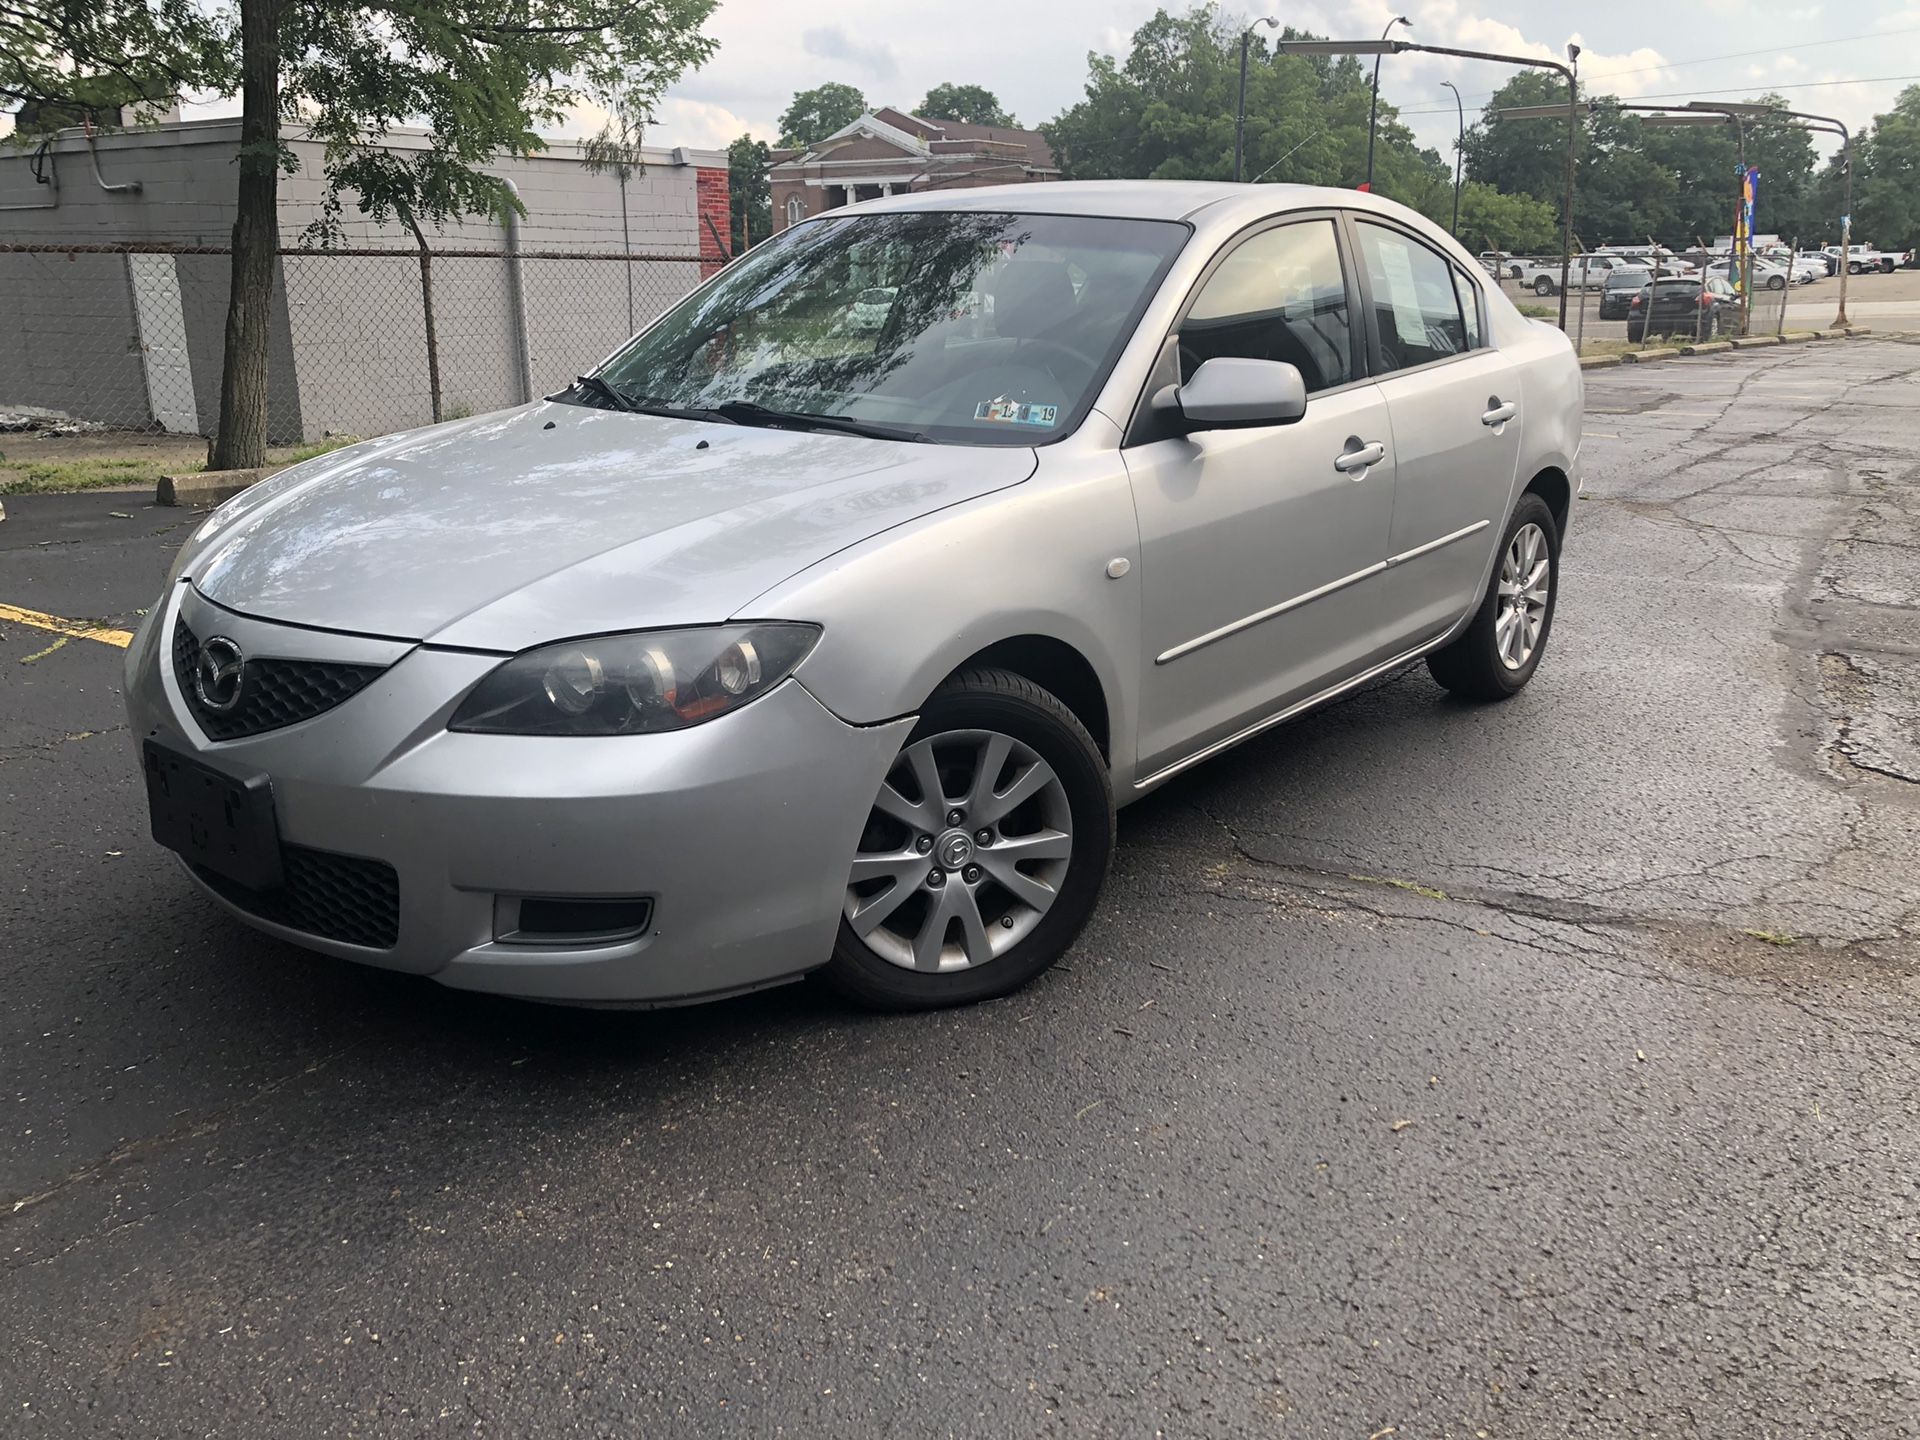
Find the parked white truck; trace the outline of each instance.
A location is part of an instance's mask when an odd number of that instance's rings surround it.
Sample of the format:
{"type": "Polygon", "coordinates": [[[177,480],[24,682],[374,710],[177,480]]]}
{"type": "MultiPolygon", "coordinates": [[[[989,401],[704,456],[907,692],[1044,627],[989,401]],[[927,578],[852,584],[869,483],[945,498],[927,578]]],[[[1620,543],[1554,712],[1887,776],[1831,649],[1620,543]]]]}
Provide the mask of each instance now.
{"type": "MultiPolygon", "coordinates": [[[[1517,258],[1508,265],[1508,276],[1542,296],[1555,295],[1561,282],[1562,262],[1560,257],[1517,258]]],[[[1603,290],[1608,279],[1618,269],[1641,268],[1618,256],[1598,254],[1573,256],[1568,280],[1571,289],[1603,290]]]]}
{"type": "Polygon", "coordinates": [[[1911,252],[1884,252],[1867,245],[1852,245],[1844,251],[1839,245],[1823,247],[1822,253],[1843,261],[1850,274],[1861,274],[1876,271],[1890,273],[1911,261],[1911,252]]]}

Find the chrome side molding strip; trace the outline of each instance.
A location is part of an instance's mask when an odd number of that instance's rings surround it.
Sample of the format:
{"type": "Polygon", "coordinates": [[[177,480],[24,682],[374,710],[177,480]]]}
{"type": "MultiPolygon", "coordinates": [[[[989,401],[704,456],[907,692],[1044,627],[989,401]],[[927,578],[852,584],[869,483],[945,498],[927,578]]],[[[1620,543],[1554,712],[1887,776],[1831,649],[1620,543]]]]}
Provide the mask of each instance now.
{"type": "Polygon", "coordinates": [[[1422,556],[1478,533],[1490,526],[1491,520],[1484,519],[1479,521],[1262,610],[1179,644],[1156,656],[1155,665],[1165,664],[1252,627],[1383,572],[1392,567],[1422,556]]]}
{"type": "Polygon", "coordinates": [[[1432,552],[1475,534],[1489,527],[1491,523],[1487,518],[1478,522],[1424,543],[1409,550],[1388,558],[1385,564],[1391,567],[1432,552]]]}
{"type": "Polygon", "coordinates": [[[1179,773],[1366,682],[1416,659],[1439,645],[1449,632],[1443,631],[1440,635],[1257,721],[1236,733],[1216,741],[1134,783],[1132,788],[1137,792],[1146,790],[1179,773]]]}

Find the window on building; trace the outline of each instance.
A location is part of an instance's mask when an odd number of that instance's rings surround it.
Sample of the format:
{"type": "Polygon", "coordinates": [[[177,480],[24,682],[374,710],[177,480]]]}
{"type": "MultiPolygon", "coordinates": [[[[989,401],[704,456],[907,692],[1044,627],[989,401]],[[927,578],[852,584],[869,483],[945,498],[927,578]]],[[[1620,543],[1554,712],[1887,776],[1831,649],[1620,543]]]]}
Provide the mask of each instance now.
{"type": "Polygon", "coordinates": [[[805,218],[806,210],[804,198],[797,193],[788,198],[786,205],[786,222],[788,226],[796,225],[805,218]]]}
{"type": "Polygon", "coordinates": [[[1317,220],[1284,225],[1255,235],[1234,247],[1209,279],[1182,324],[1179,337],[1181,380],[1188,380],[1205,360],[1227,356],[1285,361],[1299,368],[1309,393],[1343,384],[1353,379],[1351,313],[1333,221],[1317,220]]]}

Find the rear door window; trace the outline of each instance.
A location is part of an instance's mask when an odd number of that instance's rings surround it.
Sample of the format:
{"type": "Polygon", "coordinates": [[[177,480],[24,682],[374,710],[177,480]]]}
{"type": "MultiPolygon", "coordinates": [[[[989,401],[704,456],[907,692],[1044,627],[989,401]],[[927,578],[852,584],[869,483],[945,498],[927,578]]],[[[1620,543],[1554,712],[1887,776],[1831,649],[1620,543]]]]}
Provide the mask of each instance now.
{"type": "Polygon", "coordinates": [[[1400,232],[1358,219],[1355,224],[1384,371],[1412,368],[1466,352],[1466,330],[1450,266],[1436,251],[1400,232]]]}

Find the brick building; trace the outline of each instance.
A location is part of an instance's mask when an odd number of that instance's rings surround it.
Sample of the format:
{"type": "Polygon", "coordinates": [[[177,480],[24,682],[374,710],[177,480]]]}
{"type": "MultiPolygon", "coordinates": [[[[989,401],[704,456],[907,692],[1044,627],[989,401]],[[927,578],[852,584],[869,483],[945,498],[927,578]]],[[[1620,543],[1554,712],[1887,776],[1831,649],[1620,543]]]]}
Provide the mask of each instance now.
{"type": "Polygon", "coordinates": [[[847,127],[803,150],[775,150],[769,171],[775,232],[832,208],[895,193],[1057,180],[1060,172],[1048,143],[1038,131],[919,117],[888,107],[867,113],[847,127]]]}

